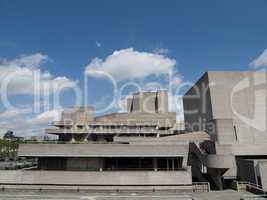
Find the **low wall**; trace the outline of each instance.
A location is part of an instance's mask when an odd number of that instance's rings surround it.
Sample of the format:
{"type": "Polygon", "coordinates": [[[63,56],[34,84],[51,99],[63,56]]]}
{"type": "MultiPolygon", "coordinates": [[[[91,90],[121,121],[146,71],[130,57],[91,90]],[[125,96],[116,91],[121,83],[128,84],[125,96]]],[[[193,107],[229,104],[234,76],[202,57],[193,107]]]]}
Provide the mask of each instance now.
{"type": "Polygon", "coordinates": [[[67,171],[47,171],[9,170],[0,170],[0,184],[37,184],[74,185],[92,185],[96,186],[119,185],[165,185],[188,185],[192,184],[191,175],[191,170],[185,171],[127,171],[105,172],[107,171],[99,172],[89,172],[67,171]]]}

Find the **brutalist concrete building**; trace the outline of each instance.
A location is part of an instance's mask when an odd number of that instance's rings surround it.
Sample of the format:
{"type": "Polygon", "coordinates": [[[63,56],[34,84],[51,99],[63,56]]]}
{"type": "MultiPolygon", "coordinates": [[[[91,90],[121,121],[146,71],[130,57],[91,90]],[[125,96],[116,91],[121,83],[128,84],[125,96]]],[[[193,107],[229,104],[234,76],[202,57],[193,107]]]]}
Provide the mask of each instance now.
{"type": "Polygon", "coordinates": [[[180,132],[179,124],[176,123],[176,113],[168,111],[168,93],[164,90],[156,92],[142,92],[134,94],[127,101],[128,105],[127,112],[123,113],[116,113],[95,117],[93,107],[68,109],[63,112],[61,120],[51,123],[55,127],[45,130],[49,134],[58,135],[59,140],[53,144],[22,144],[19,148],[19,156],[24,157],[38,158],[38,164],[37,168],[31,170],[9,171],[1,172],[2,182],[10,183],[47,185],[46,184],[77,186],[77,185],[86,187],[92,189],[159,189],[177,188],[190,189],[192,184],[191,167],[187,165],[189,147],[187,140],[174,138],[170,140],[162,139],[168,136],[174,136],[180,132]]]}
{"type": "Polygon", "coordinates": [[[183,97],[185,124],[186,132],[197,131],[205,131],[210,135],[211,139],[203,142],[190,144],[190,156],[189,163],[192,167],[192,173],[193,179],[203,181],[208,180],[215,188],[220,189],[227,186],[234,180],[251,182],[262,186],[266,192],[267,188],[267,131],[266,127],[267,119],[267,72],[206,72],[200,79],[183,97]]]}
{"type": "Polygon", "coordinates": [[[168,92],[163,90],[155,92],[142,92],[133,94],[127,103],[127,112],[109,114],[102,116],[95,116],[93,107],[68,109],[63,112],[61,120],[52,123],[53,127],[46,130],[48,134],[58,135],[58,141],[54,143],[21,144],[19,148],[19,156],[38,158],[38,166],[34,169],[11,171],[0,171],[0,176],[2,183],[19,185],[23,184],[65,186],[76,186],[94,189],[192,189],[195,182],[208,182],[213,189],[222,189],[231,187],[235,181],[243,181],[262,186],[263,190],[267,191],[267,133],[266,128],[267,120],[267,72],[206,72],[183,97],[184,113],[184,124],[182,125],[176,122],[176,113],[168,111],[168,92]]]}

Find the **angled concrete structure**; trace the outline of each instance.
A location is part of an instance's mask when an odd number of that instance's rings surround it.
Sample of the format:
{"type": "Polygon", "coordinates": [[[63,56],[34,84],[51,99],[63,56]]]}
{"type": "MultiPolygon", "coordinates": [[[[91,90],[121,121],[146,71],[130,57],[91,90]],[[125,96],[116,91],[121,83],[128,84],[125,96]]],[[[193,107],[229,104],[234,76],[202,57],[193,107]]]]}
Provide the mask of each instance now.
{"type": "Polygon", "coordinates": [[[267,190],[267,188],[264,184],[267,178],[264,172],[264,163],[267,158],[267,131],[266,127],[267,111],[267,72],[207,72],[201,78],[183,97],[185,124],[187,132],[196,131],[205,131],[210,135],[211,140],[191,145],[191,161],[193,176],[194,179],[211,180],[216,187],[221,189],[234,180],[246,181],[261,185],[267,190]],[[261,164],[247,164],[251,162],[261,164]],[[252,172],[248,168],[253,168],[252,172]],[[261,168],[261,173],[257,172],[261,168]],[[253,174],[247,175],[248,172],[253,174]]]}

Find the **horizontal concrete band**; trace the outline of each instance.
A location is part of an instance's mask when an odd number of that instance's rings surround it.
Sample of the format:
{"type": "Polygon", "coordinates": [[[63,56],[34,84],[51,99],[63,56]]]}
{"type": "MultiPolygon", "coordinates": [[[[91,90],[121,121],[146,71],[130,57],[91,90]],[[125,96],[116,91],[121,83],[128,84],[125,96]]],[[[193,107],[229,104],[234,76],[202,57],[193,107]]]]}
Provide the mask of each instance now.
{"type": "Polygon", "coordinates": [[[94,186],[98,185],[103,186],[111,185],[115,186],[126,185],[132,185],[141,186],[146,185],[150,186],[157,185],[161,186],[172,185],[188,185],[192,184],[191,177],[191,170],[183,171],[170,171],[166,172],[143,171],[139,172],[133,171],[104,172],[88,172],[66,171],[34,171],[20,170],[14,171],[8,170],[4,170],[0,172],[1,184],[29,184],[33,185],[37,184],[52,185],[50,184],[61,185],[90,185],[94,186]]]}
{"type": "MultiPolygon", "coordinates": [[[[140,191],[168,191],[172,190],[185,192],[189,191],[190,192],[195,191],[208,192],[209,190],[208,188],[203,186],[195,188],[193,185],[177,185],[151,186],[147,185],[141,186],[137,185],[131,186],[127,185],[113,186],[76,186],[68,185],[70,186],[50,185],[12,185],[0,184],[0,187],[2,190],[13,191],[23,190],[32,191],[40,190],[45,191],[83,191],[102,192],[100,193],[107,191],[131,191],[135,192],[140,191]]],[[[127,197],[129,196],[124,196],[127,197]]]]}
{"type": "Polygon", "coordinates": [[[266,155],[267,149],[267,145],[263,143],[264,144],[236,144],[232,146],[232,150],[234,155],[239,156],[247,156],[262,155],[266,155]]]}
{"type": "Polygon", "coordinates": [[[80,144],[20,144],[19,149],[18,156],[41,157],[185,157],[188,153],[188,145],[184,144],[177,145],[177,144],[154,145],[144,144],[140,145],[140,144],[133,145],[133,144],[80,144]]]}
{"type": "Polygon", "coordinates": [[[224,169],[228,169],[234,167],[235,164],[235,160],[233,155],[222,155],[210,154],[212,155],[207,155],[206,158],[205,163],[207,167],[211,168],[224,169]]]}
{"type": "Polygon", "coordinates": [[[137,129],[76,129],[78,128],[68,129],[50,128],[44,130],[48,134],[54,134],[58,135],[63,134],[105,134],[103,135],[112,134],[116,135],[119,134],[137,134],[135,135],[142,134],[169,134],[172,132],[168,130],[145,129],[141,130],[137,129]]]}

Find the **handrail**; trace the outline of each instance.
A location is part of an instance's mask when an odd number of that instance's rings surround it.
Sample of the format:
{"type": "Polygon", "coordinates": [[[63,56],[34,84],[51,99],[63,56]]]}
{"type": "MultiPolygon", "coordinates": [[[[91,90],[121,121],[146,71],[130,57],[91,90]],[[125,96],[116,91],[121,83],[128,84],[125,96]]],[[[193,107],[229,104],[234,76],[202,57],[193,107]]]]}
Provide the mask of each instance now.
{"type": "Polygon", "coordinates": [[[241,184],[248,185],[262,189],[262,186],[257,184],[246,181],[235,181],[239,184],[241,184]]]}
{"type": "MultiPolygon", "coordinates": [[[[265,194],[265,192],[262,187],[262,186],[257,184],[246,181],[235,181],[236,183],[237,191],[240,191],[240,186],[244,185],[245,186],[245,190],[252,192],[251,189],[253,189],[260,193],[265,194]]],[[[255,191],[253,192],[255,193],[255,191]]]]}
{"type": "Polygon", "coordinates": [[[103,168],[102,171],[165,171],[169,172],[176,171],[187,171],[187,168],[173,168],[175,169],[169,168],[171,169],[163,168],[155,168],[157,169],[153,168],[114,168],[116,169],[112,168],[114,169],[110,168],[103,168]]]}
{"type": "Polygon", "coordinates": [[[210,192],[210,183],[208,182],[192,182],[193,190],[194,191],[203,191],[210,192]]]}
{"type": "MultiPolygon", "coordinates": [[[[121,184],[100,184],[102,185],[96,184],[52,184],[54,183],[49,184],[45,184],[17,183],[8,183],[0,182],[0,189],[3,191],[10,189],[23,190],[27,189],[32,190],[37,190],[41,191],[46,190],[64,190],[64,188],[78,191],[79,192],[83,190],[95,190],[95,187],[108,187],[109,189],[108,190],[113,190],[118,192],[126,190],[124,189],[125,187],[128,192],[129,188],[126,187],[141,187],[144,189],[133,189],[136,191],[148,191],[150,190],[154,192],[158,190],[163,191],[161,190],[169,191],[174,190],[172,191],[179,190],[188,190],[192,191],[191,189],[194,185],[192,184],[121,184]],[[158,188],[156,187],[160,187],[160,189],[158,188]],[[91,189],[89,188],[92,187],[91,189]]],[[[203,187],[201,188],[195,188],[194,192],[200,191],[201,192],[208,192],[210,191],[208,187],[204,188],[203,187]]],[[[197,186],[209,186],[208,182],[204,184],[195,184],[196,187],[197,186]]],[[[106,188],[104,189],[105,192],[106,188]]]]}
{"type": "Polygon", "coordinates": [[[25,141],[27,140],[23,141],[19,144],[124,144],[127,142],[116,142],[100,141],[61,141],[57,140],[37,141],[25,141]]]}

